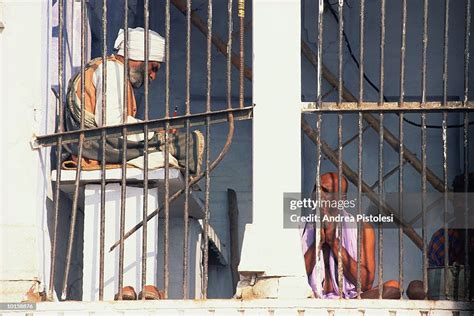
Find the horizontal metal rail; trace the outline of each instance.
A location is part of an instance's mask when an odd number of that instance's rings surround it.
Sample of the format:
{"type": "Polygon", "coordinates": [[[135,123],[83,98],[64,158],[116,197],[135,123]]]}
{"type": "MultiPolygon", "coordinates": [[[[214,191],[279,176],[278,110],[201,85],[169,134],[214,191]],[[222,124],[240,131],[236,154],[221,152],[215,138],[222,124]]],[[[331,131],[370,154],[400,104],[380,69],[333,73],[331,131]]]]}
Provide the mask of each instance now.
{"type": "Polygon", "coordinates": [[[302,113],[325,112],[371,112],[437,112],[446,111],[451,112],[455,111],[462,112],[467,112],[474,111],[474,102],[470,101],[465,104],[459,101],[449,102],[445,105],[441,102],[428,102],[424,103],[418,102],[405,102],[401,103],[397,102],[384,102],[382,106],[377,102],[344,102],[340,103],[334,102],[322,102],[320,108],[316,102],[304,102],[302,108],[302,113]]]}
{"type": "Polygon", "coordinates": [[[228,123],[228,114],[233,114],[235,120],[247,120],[252,118],[252,112],[254,105],[242,108],[234,108],[222,110],[217,110],[207,113],[201,113],[151,120],[147,122],[142,122],[101,127],[67,132],[58,133],[42,136],[36,136],[32,141],[32,147],[36,149],[41,147],[56,146],[58,137],[62,136],[62,144],[75,143],[79,141],[79,134],[84,133],[84,141],[91,140],[99,140],[102,135],[102,131],[105,130],[108,137],[118,137],[122,136],[122,127],[127,126],[127,135],[142,133],[145,126],[148,126],[148,131],[151,132],[165,129],[166,123],[169,123],[169,128],[174,129],[184,128],[188,119],[190,122],[190,127],[204,126],[206,124],[207,116],[210,116],[210,124],[228,123]]]}

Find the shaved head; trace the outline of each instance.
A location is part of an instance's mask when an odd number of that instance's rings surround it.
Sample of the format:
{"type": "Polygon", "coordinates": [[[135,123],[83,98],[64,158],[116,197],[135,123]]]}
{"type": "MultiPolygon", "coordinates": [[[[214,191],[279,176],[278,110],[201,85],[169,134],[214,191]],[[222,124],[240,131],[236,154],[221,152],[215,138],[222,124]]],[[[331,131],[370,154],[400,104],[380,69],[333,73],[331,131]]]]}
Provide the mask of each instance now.
{"type": "MultiPolygon", "coordinates": [[[[321,186],[321,190],[324,192],[332,193],[339,192],[339,178],[337,173],[333,172],[322,174],[320,180],[321,186]]],[[[348,188],[348,184],[347,180],[343,175],[341,178],[341,185],[342,193],[347,193],[348,188]]]]}

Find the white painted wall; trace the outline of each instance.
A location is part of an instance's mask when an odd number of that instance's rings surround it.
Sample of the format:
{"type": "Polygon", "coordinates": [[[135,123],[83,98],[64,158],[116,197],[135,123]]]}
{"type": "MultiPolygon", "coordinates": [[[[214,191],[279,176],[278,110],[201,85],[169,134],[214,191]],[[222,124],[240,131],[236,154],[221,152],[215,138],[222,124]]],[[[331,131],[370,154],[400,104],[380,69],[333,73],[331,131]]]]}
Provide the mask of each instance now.
{"type": "MultiPolygon", "coordinates": [[[[253,222],[246,227],[239,272],[248,278],[252,275],[272,277],[282,277],[279,284],[270,287],[277,290],[276,298],[283,296],[305,298],[310,292],[304,267],[299,231],[295,229],[284,229],[282,211],[284,192],[301,192],[300,118],[301,114],[300,105],[300,0],[269,1],[265,0],[254,0],[253,40],[254,69],[253,90],[256,107],[254,111],[253,128],[253,222]],[[288,279],[293,284],[284,284],[288,279]]],[[[261,297],[274,297],[270,292],[263,293],[261,297]]]]}
{"type": "Polygon", "coordinates": [[[45,157],[30,147],[30,141],[35,133],[44,132],[46,110],[48,102],[48,43],[49,37],[48,0],[5,0],[0,4],[3,8],[1,18],[6,28],[0,33],[0,102],[2,131],[1,135],[2,155],[0,188],[1,196],[0,206],[1,210],[0,235],[1,241],[0,287],[0,300],[19,301],[32,284],[42,280],[46,271],[42,258],[47,246],[47,241],[44,237],[44,219],[41,207],[46,188],[41,174],[47,164],[45,157]]]}

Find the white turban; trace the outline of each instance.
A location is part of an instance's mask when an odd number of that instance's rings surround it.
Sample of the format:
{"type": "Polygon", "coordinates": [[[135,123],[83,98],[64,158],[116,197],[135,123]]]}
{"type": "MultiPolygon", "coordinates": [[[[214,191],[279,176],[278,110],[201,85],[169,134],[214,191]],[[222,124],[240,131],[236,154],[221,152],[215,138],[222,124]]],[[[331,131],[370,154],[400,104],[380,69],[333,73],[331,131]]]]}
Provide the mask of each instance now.
{"type": "MultiPolygon", "coordinates": [[[[140,27],[134,29],[130,28],[128,30],[128,58],[139,61],[144,61],[145,59],[144,46],[145,40],[144,36],[146,31],[140,27]]],[[[165,39],[161,35],[156,32],[149,30],[149,60],[152,61],[163,62],[165,54],[165,39]]],[[[124,44],[124,30],[120,29],[116,38],[114,46],[115,49],[118,50],[117,54],[124,56],[125,45],[124,44]]]]}

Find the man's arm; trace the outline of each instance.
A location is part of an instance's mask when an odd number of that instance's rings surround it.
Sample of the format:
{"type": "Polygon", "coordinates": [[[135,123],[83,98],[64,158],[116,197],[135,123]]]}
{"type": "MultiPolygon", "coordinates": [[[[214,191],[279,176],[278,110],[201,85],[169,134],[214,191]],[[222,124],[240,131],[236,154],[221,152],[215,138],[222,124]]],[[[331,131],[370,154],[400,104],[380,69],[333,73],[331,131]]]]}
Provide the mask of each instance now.
{"type": "MultiPolygon", "coordinates": [[[[373,283],[375,276],[375,235],[373,227],[369,223],[364,223],[362,231],[361,265],[361,287],[362,291],[366,291],[372,288],[373,283]]],[[[357,284],[357,258],[352,258],[343,246],[341,250],[342,254],[343,272],[345,277],[353,284],[357,284]]],[[[338,253],[340,245],[340,239],[335,237],[335,233],[336,227],[335,223],[331,223],[326,229],[326,242],[329,244],[334,255],[337,260],[338,253]]]]}
{"type": "MultiPolygon", "coordinates": [[[[311,243],[311,244],[307,250],[304,255],[305,266],[306,270],[306,274],[309,275],[311,274],[316,264],[316,257],[315,240],[313,239],[311,243]]],[[[320,244],[324,243],[325,238],[324,233],[324,229],[320,229],[320,244]]],[[[311,227],[313,228],[307,228],[310,229],[315,230],[315,228],[311,227]]],[[[319,250],[322,247],[318,247],[319,250]]],[[[313,236],[314,238],[314,234],[313,232],[313,236]]]]}

